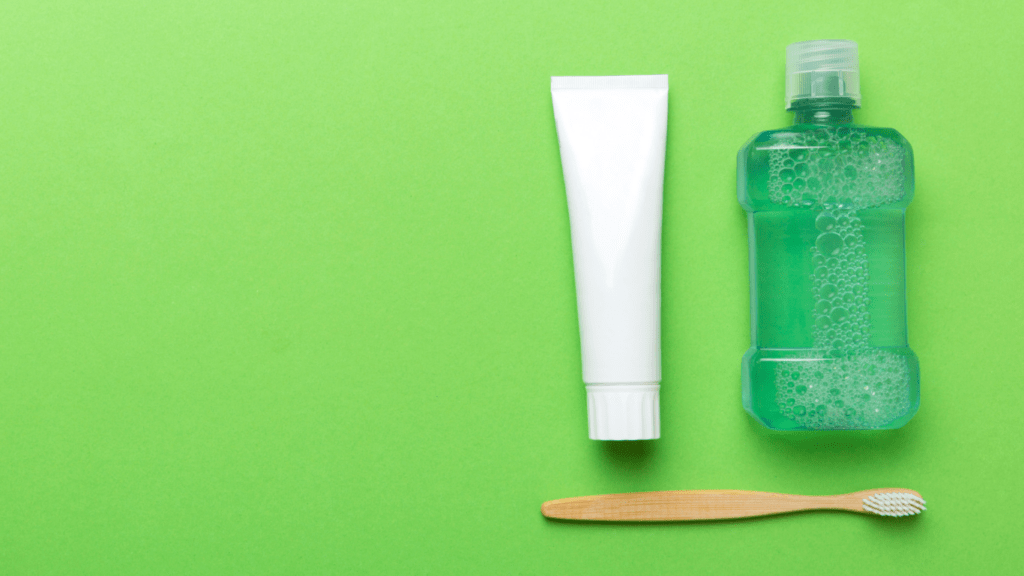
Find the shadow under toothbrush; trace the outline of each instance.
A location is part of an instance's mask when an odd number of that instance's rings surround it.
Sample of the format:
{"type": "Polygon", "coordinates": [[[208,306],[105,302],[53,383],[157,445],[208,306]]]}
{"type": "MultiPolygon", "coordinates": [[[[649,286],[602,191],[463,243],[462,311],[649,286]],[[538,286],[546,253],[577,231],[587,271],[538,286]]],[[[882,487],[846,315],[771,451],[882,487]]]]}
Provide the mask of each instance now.
{"type": "Polygon", "coordinates": [[[852,516],[859,516],[887,531],[894,533],[904,532],[912,529],[920,523],[924,514],[919,514],[898,518],[893,518],[835,510],[803,510],[762,516],[709,520],[634,521],[583,520],[552,518],[544,518],[547,522],[557,525],[571,525],[575,526],[586,525],[598,526],[602,525],[615,526],[647,526],[653,528],[683,525],[688,526],[740,525],[744,524],[777,521],[782,523],[788,519],[795,521],[797,517],[834,513],[839,513],[852,516]]]}

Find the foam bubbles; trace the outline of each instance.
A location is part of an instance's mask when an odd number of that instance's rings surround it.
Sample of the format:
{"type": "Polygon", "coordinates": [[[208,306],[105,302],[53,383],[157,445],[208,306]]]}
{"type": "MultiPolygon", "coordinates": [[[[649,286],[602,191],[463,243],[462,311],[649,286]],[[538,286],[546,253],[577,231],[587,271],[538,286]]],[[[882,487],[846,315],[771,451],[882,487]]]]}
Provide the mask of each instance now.
{"type": "Polygon", "coordinates": [[[863,429],[880,427],[905,414],[910,408],[911,401],[908,386],[910,371],[907,357],[884,349],[868,349],[847,356],[835,357],[821,357],[808,350],[804,358],[811,361],[794,363],[808,365],[808,369],[779,371],[776,375],[776,400],[782,414],[809,429],[863,429]]]}
{"type": "Polygon", "coordinates": [[[904,194],[903,153],[900,145],[889,138],[829,126],[798,133],[787,147],[769,150],[769,199],[777,204],[797,206],[810,204],[817,207],[860,209],[892,204],[902,199],[904,194]],[[803,193],[795,198],[792,191],[798,191],[803,193]]]}
{"type": "Polygon", "coordinates": [[[854,211],[824,210],[816,217],[816,227],[820,221],[829,225],[829,231],[820,233],[810,251],[812,259],[819,257],[824,258],[824,265],[815,267],[812,277],[812,292],[815,320],[815,348],[861,349],[867,347],[870,324],[866,294],[868,283],[868,264],[864,248],[863,225],[854,211]],[[832,336],[825,330],[835,325],[842,328],[832,336]]]}
{"type": "Polygon", "coordinates": [[[842,127],[823,127],[798,134],[788,147],[769,150],[769,199],[778,204],[812,209],[817,213],[813,224],[817,235],[808,250],[812,271],[812,293],[808,295],[813,313],[814,350],[806,357],[818,360],[813,371],[783,370],[776,374],[777,403],[783,414],[810,429],[877,428],[909,410],[909,368],[905,357],[869,346],[871,328],[868,293],[869,275],[863,226],[858,210],[896,203],[904,197],[903,158],[899,144],[885,137],[865,134],[842,127]]]}

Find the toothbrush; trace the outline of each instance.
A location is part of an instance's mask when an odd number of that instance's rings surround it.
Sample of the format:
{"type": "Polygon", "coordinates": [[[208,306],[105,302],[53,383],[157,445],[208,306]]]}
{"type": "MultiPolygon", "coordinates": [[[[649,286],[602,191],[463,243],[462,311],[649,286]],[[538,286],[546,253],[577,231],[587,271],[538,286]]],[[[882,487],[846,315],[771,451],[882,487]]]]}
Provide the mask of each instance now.
{"type": "Polygon", "coordinates": [[[615,494],[567,498],[545,502],[542,506],[542,513],[545,517],[557,519],[603,521],[665,521],[726,519],[763,516],[810,510],[841,510],[881,516],[896,517],[915,515],[925,510],[925,502],[916,491],[899,488],[883,488],[831,496],[811,496],[749,491],[722,490],[666,491],[615,494]]]}

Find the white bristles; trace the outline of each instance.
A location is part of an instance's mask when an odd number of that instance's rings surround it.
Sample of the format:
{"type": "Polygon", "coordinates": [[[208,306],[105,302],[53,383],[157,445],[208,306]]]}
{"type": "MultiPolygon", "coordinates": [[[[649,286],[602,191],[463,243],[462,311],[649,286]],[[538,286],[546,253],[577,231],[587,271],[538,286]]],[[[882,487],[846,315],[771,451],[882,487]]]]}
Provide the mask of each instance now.
{"type": "Polygon", "coordinates": [[[899,517],[919,514],[926,509],[924,500],[915,494],[896,492],[878,493],[868,498],[863,499],[863,510],[882,516],[899,517]]]}

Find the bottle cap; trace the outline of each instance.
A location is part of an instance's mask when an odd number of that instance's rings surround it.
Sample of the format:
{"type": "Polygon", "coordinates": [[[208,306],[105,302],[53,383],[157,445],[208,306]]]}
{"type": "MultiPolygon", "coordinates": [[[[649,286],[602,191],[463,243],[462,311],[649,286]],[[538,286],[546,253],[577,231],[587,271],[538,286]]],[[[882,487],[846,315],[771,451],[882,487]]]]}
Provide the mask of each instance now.
{"type": "Polygon", "coordinates": [[[592,440],[641,440],[656,439],[660,437],[659,395],[660,385],[655,382],[645,384],[596,384],[587,386],[587,394],[589,435],[592,440]]]}
{"type": "Polygon", "coordinates": [[[858,55],[856,42],[845,40],[817,40],[790,44],[786,49],[786,109],[793,109],[796,101],[814,98],[852,98],[855,107],[860,107],[859,70],[858,55]]]}

